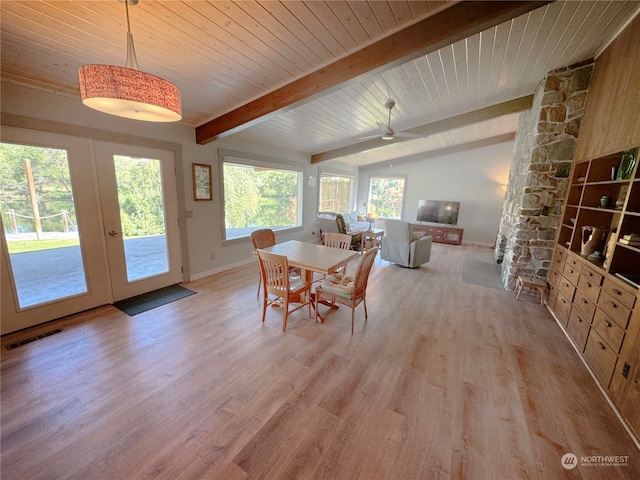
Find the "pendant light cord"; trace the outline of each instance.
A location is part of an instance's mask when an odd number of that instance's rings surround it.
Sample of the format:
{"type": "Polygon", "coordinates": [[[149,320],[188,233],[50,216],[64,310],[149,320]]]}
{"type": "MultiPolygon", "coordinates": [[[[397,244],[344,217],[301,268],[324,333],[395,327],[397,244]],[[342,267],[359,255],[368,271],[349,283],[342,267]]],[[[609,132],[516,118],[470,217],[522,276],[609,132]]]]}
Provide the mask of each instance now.
{"type": "Polygon", "coordinates": [[[124,0],[126,14],[127,26],[127,46],[126,67],[132,69],[139,70],[138,62],[137,61],[133,39],[133,36],[130,30],[130,24],[128,4],[129,4],[129,0],[124,0]]]}

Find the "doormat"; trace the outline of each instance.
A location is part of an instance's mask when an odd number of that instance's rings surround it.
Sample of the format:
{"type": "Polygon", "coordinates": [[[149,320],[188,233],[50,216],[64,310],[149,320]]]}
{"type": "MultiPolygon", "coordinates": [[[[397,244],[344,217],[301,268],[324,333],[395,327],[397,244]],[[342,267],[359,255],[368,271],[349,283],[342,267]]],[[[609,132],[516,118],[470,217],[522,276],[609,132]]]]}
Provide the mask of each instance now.
{"type": "Polygon", "coordinates": [[[462,282],[472,284],[479,285],[485,287],[504,290],[501,277],[501,266],[495,260],[492,253],[467,252],[464,259],[462,277],[462,282]]]}
{"type": "Polygon", "coordinates": [[[124,312],[129,316],[133,316],[191,295],[195,294],[196,292],[183,287],[179,285],[172,285],[157,290],[116,302],[113,305],[124,312]]]}

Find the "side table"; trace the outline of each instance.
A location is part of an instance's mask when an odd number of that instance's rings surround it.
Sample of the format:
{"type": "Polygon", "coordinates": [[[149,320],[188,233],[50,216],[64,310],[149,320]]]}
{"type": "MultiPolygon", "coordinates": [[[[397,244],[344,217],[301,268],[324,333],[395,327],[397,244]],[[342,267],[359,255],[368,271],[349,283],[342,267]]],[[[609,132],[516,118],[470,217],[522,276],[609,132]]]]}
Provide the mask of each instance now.
{"type": "Polygon", "coordinates": [[[382,238],[384,235],[384,229],[375,228],[371,228],[363,232],[363,251],[376,247],[380,246],[382,238]]]}

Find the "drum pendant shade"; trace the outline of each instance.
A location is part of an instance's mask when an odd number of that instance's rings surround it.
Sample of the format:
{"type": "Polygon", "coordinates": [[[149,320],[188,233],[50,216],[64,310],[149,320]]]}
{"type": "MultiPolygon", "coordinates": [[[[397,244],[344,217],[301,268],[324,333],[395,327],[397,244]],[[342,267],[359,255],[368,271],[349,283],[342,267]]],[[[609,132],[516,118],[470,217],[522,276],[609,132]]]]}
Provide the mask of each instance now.
{"type": "Polygon", "coordinates": [[[157,76],[135,69],[110,65],[95,64],[81,66],[78,72],[81,97],[84,104],[102,112],[133,119],[156,122],[172,122],[181,120],[181,102],[180,93],[177,87],[171,83],[157,76]]]}
{"type": "Polygon", "coordinates": [[[126,67],[102,64],[89,64],[80,67],[78,71],[79,84],[82,102],[89,107],[102,112],[131,119],[154,122],[172,122],[181,120],[182,116],[180,92],[175,85],[159,77],[139,70],[132,36],[130,28],[128,4],[136,5],[139,0],[124,0],[127,23],[127,48],[126,67]]]}

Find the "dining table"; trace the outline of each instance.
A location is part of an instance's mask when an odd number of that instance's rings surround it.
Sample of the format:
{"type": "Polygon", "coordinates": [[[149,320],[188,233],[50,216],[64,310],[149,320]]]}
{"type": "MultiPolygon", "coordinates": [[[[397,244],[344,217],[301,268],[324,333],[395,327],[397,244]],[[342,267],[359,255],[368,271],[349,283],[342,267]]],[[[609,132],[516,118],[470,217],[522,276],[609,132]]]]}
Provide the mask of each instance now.
{"type": "MultiPolygon", "coordinates": [[[[343,267],[346,267],[349,262],[360,255],[358,251],[328,247],[321,244],[291,240],[274,245],[260,250],[267,252],[286,256],[289,266],[295,267],[300,269],[302,279],[309,282],[313,282],[313,273],[316,272],[321,274],[328,275],[343,267]]],[[[313,308],[315,308],[314,299],[314,293],[311,293],[311,300],[313,308]]],[[[253,256],[257,257],[257,252],[253,251],[253,256]]],[[[337,308],[337,305],[329,305],[333,308],[337,308]]],[[[306,300],[302,297],[301,301],[306,300]]]]}
{"type": "MultiPolygon", "coordinates": [[[[267,252],[286,256],[289,265],[300,269],[302,279],[311,282],[313,279],[313,273],[315,272],[326,275],[330,274],[342,267],[346,267],[348,263],[359,255],[359,252],[352,250],[347,250],[324,246],[323,244],[312,243],[294,240],[283,242],[260,250],[267,252]]],[[[255,252],[253,256],[258,256],[255,252]]]]}

